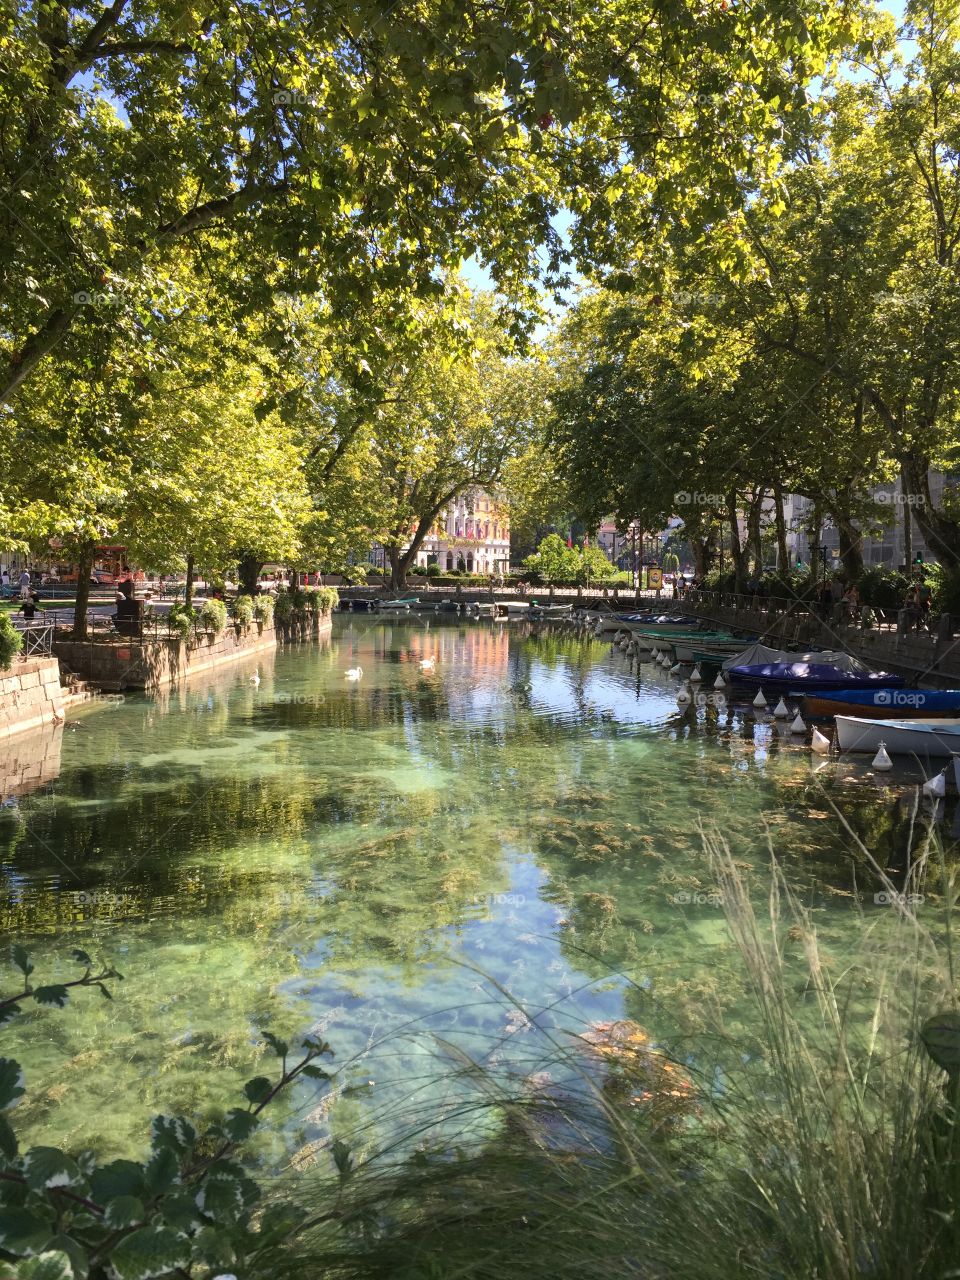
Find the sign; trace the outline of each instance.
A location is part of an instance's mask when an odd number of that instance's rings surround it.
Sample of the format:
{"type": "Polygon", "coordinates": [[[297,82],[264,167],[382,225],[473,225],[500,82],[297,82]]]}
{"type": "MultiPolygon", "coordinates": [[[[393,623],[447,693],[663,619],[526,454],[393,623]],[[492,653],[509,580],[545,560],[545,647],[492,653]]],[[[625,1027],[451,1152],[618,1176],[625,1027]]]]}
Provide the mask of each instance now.
{"type": "Polygon", "coordinates": [[[660,568],[656,567],[650,567],[647,571],[647,583],[648,589],[660,590],[662,587],[662,572],[660,568]]]}

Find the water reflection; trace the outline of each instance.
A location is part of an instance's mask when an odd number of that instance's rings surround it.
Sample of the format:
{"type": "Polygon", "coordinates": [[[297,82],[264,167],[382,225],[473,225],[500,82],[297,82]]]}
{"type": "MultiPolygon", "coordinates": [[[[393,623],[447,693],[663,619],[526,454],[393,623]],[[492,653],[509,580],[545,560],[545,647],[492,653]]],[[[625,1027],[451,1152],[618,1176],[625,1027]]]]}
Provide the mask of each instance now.
{"type": "MultiPolygon", "coordinates": [[[[720,830],[745,870],[762,875],[773,843],[830,940],[853,946],[874,903],[851,896],[873,886],[870,868],[829,803],[835,802],[852,831],[892,869],[925,828],[904,777],[878,794],[865,769],[815,760],[796,738],[734,703],[676,708],[676,682],[648,664],[639,670],[601,644],[506,624],[338,619],[331,641],[256,659],[153,700],[131,695],[121,706],[71,722],[62,739],[60,776],[0,815],[0,911],[5,932],[31,945],[43,975],[65,972],[69,946],[104,952],[128,975],[114,1003],[77,1002],[65,1014],[28,1013],[18,1031],[32,1090],[22,1111],[35,1139],[58,1135],[112,1150],[136,1148],[153,1110],[223,1106],[255,1065],[258,1028],[294,1033],[319,1023],[343,1060],[372,1052],[376,1107],[394,1109],[436,1066],[438,1036],[492,1061],[535,1059],[534,1037],[499,988],[508,989],[549,1027],[620,1016],[625,1010],[663,1034],[704,1023],[716,1009],[736,1014],[743,988],[724,976],[731,950],[700,842],[702,825],[720,830]],[[359,662],[365,678],[351,685],[342,673],[359,662]]],[[[308,1094],[292,1100],[284,1142],[297,1147],[350,1120],[354,1103],[319,1112],[308,1094]]]]}

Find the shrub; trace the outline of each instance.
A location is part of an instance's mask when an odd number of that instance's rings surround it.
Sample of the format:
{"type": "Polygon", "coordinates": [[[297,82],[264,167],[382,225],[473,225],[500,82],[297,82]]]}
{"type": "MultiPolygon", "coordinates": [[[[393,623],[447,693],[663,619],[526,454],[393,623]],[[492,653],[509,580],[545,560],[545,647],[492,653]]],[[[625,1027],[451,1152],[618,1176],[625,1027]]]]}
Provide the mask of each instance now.
{"type": "Polygon", "coordinates": [[[314,593],[317,608],[321,616],[328,616],[337,606],[339,602],[339,593],[335,587],[319,587],[314,593]]]}
{"type": "Polygon", "coordinates": [[[291,590],[290,595],[293,609],[298,612],[302,613],[308,608],[308,593],[303,587],[296,587],[291,590]]]}
{"type": "Polygon", "coordinates": [[[253,600],[253,614],[257,621],[268,627],[273,621],[275,606],[274,598],[268,593],[262,593],[253,600]]]}
{"type": "Polygon", "coordinates": [[[22,650],[23,638],[7,614],[0,614],[0,670],[9,669],[14,657],[22,650]]]}
{"type": "Polygon", "coordinates": [[[434,562],[427,565],[425,571],[425,575],[429,578],[437,578],[443,575],[443,569],[439,563],[434,562]]]}
{"type": "Polygon", "coordinates": [[[280,590],[277,595],[274,607],[274,614],[277,621],[283,624],[288,623],[292,617],[294,609],[294,605],[292,597],[289,591],[285,590],[280,590]]]}
{"type": "Polygon", "coordinates": [[[196,616],[194,610],[183,604],[176,603],[170,607],[167,617],[168,627],[170,631],[178,633],[181,639],[186,640],[191,634],[196,616]]]}
{"type": "Polygon", "coordinates": [[[231,615],[236,623],[245,629],[249,627],[255,615],[254,599],[248,595],[238,595],[232,602],[230,610],[231,615]]]}
{"type": "Polygon", "coordinates": [[[947,613],[955,618],[960,617],[960,572],[940,564],[925,565],[925,575],[933,590],[933,607],[937,613],[947,613]]]}
{"type": "Polygon", "coordinates": [[[206,630],[215,636],[221,634],[226,627],[227,619],[227,612],[226,605],[218,599],[211,598],[204,601],[199,612],[200,621],[206,630]]]}
{"type": "Polygon", "coordinates": [[[908,577],[898,571],[881,566],[873,566],[864,571],[857,584],[862,602],[876,608],[888,610],[897,608],[902,604],[909,582],[908,577]]]}

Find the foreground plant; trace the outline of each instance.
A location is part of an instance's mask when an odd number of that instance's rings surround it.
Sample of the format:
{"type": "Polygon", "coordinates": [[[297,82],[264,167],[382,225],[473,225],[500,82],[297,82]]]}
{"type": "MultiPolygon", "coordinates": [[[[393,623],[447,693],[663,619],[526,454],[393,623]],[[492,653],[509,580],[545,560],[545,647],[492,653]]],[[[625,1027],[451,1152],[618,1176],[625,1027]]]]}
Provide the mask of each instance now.
{"type": "MultiPolygon", "coordinates": [[[[302,1210],[289,1202],[263,1205],[261,1191],[240,1162],[243,1146],[257,1130],[264,1109],[297,1079],[331,1080],[318,1061],[333,1054],[327,1042],[310,1037],[302,1040],[302,1055],[290,1061],[290,1045],[265,1031],[262,1037],[280,1061],[279,1077],[256,1076],[244,1085],[245,1102],[200,1132],[186,1117],[156,1115],[151,1126],[149,1156],[142,1162],[120,1159],[101,1164],[91,1151],[70,1154],[54,1146],[37,1146],[22,1152],[8,1118],[0,1114],[0,1280],[151,1280],[162,1277],[197,1278],[239,1271],[248,1279],[271,1276],[290,1237],[306,1218],[302,1210]]],[[[112,966],[97,969],[85,951],[72,952],[84,971],[76,980],[36,987],[32,982],[33,967],[23,947],[13,947],[10,957],[22,976],[22,990],[0,1000],[0,1022],[12,1020],[26,1001],[63,1008],[72,989],[96,986],[105,998],[112,998],[107,982],[123,978],[112,966]]],[[[25,1093],[23,1074],[16,1060],[0,1057],[0,1112],[14,1108],[25,1093]]]]}

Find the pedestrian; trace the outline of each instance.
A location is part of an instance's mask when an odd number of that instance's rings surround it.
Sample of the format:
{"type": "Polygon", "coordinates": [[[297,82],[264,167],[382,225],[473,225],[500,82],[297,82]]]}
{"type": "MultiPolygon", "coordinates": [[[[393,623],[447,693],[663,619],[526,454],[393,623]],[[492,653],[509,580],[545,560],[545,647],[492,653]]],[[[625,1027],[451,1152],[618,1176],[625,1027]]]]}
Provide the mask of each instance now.
{"type": "Polygon", "coordinates": [[[920,604],[919,587],[918,583],[911,583],[908,587],[904,598],[903,609],[906,616],[906,629],[910,630],[916,628],[919,632],[922,616],[922,609],[920,604]]]}
{"type": "Polygon", "coordinates": [[[31,575],[28,569],[24,568],[20,576],[19,582],[20,590],[20,598],[25,601],[30,598],[31,590],[31,575]]]}
{"type": "Polygon", "coordinates": [[[843,598],[843,620],[847,622],[855,621],[859,618],[860,606],[860,600],[859,591],[855,583],[849,586],[843,598]]]}
{"type": "Polygon", "coordinates": [[[22,600],[17,612],[22,614],[25,621],[29,622],[33,621],[38,610],[42,612],[40,608],[40,599],[38,594],[35,593],[22,600]]]}
{"type": "Polygon", "coordinates": [[[920,608],[923,621],[925,625],[929,625],[929,617],[932,606],[932,590],[928,583],[921,577],[918,577],[918,601],[920,608]]]}

